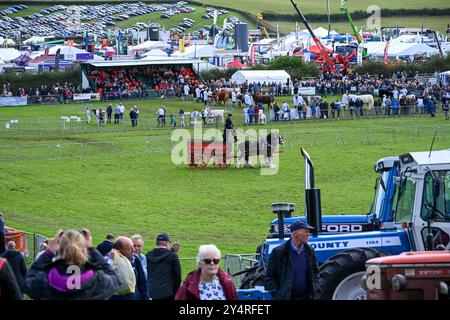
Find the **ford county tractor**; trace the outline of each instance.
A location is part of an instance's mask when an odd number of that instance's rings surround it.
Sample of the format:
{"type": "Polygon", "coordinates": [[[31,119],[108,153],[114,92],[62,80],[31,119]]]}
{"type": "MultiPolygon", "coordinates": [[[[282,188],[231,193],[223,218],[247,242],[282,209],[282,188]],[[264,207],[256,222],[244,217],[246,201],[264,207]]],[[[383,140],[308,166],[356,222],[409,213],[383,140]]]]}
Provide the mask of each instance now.
{"type": "MultiPolygon", "coordinates": [[[[364,214],[356,215],[352,214],[348,215],[344,214],[328,215],[322,217],[322,227],[321,232],[337,233],[354,232],[364,232],[378,230],[383,222],[393,222],[392,211],[392,201],[395,188],[394,179],[398,172],[399,164],[399,157],[387,157],[378,160],[373,167],[378,176],[375,185],[375,194],[374,199],[368,214],[364,214]]],[[[284,237],[289,237],[290,233],[289,229],[291,224],[298,220],[307,221],[306,215],[302,216],[292,216],[292,212],[296,209],[293,203],[283,218],[284,237]]],[[[280,219],[276,218],[270,223],[268,238],[275,238],[279,236],[279,225],[280,219]]]]}
{"type": "MultiPolygon", "coordinates": [[[[388,255],[395,255],[409,251],[420,251],[437,249],[443,247],[449,250],[450,218],[450,150],[427,152],[414,152],[399,156],[399,171],[394,178],[394,193],[391,214],[392,219],[381,224],[378,230],[354,233],[325,233],[319,232],[313,233],[309,240],[310,245],[315,249],[320,267],[320,273],[317,296],[318,299],[334,299],[343,300],[366,299],[367,293],[361,286],[361,279],[366,273],[365,265],[368,260],[388,255]]],[[[314,183],[314,166],[307,152],[302,148],[301,152],[305,160],[305,203],[308,223],[318,231],[322,231],[322,222],[320,198],[320,189],[316,189],[314,183]]],[[[260,265],[264,268],[270,259],[272,249],[290,239],[284,236],[283,232],[279,232],[279,237],[275,239],[266,239],[262,246],[261,251],[260,265]]],[[[283,203],[272,204],[272,210],[282,219],[289,212],[291,205],[283,203]]],[[[285,223],[281,220],[280,225],[285,223]]]]}

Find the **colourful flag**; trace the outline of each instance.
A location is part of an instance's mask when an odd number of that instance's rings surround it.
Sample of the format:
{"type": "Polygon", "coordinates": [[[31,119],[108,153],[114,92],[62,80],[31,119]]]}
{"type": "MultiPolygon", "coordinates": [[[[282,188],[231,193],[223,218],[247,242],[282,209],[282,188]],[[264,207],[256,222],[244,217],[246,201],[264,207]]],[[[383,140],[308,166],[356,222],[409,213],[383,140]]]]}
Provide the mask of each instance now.
{"type": "Polygon", "coordinates": [[[181,53],[185,53],[185,40],[182,38],[180,38],[179,41],[179,52],[181,53]]]}
{"type": "Polygon", "coordinates": [[[122,35],[123,37],[122,32],[123,31],[119,30],[119,34],[118,45],[118,54],[120,54],[121,47],[122,41],[122,35]]]}
{"type": "Polygon", "coordinates": [[[89,36],[87,31],[85,31],[85,50],[88,51],[89,41],[89,36]]]}
{"type": "Polygon", "coordinates": [[[386,44],[384,51],[384,63],[387,64],[388,62],[388,51],[390,42],[389,40],[386,44]]]}

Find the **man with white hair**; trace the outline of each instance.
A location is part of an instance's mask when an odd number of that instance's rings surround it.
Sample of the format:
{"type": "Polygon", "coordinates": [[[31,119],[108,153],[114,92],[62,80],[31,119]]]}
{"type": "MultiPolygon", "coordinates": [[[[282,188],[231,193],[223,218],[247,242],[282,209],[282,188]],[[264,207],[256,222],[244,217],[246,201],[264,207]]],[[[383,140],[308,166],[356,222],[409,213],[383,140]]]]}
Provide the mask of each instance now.
{"type": "Polygon", "coordinates": [[[196,261],[197,261],[198,268],[188,274],[183,283],[176,293],[175,300],[237,300],[237,293],[231,276],[226,272],[220,269],[221,251],[213,244],[201,245],[199,249],[196,261]]]}

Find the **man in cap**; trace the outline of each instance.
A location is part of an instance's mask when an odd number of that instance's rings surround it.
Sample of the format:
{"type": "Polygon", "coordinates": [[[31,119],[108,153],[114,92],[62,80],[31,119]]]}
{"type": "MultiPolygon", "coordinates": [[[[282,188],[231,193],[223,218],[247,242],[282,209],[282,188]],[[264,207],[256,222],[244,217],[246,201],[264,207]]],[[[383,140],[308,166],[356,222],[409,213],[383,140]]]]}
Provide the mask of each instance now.
{"type": "Polygon", "coordinates": [[[266,289],[270,291],[273,299],[284,300],[313,300],[317,280],[319,271],[316,255],[314,251],[308,243],[309,231],[315,229],[307,223],[303,221],[295,221],[290,227],[291,237],[287,242],[279,246],[275,247],[271,253],[266,275],[266,289]]]}
{"type": "Polygon", "coordinates": [[[147,259],[148,277],[148,284],[149,296],[154,300],[173,300],[176,292],[180,286],[181,280],[181,268],[178,256],[174,251],[170,250],[169,243],[170,243],[170,239],[167,233],[160,233],[156,239],[156,248],[146,254],[147,259]]]}

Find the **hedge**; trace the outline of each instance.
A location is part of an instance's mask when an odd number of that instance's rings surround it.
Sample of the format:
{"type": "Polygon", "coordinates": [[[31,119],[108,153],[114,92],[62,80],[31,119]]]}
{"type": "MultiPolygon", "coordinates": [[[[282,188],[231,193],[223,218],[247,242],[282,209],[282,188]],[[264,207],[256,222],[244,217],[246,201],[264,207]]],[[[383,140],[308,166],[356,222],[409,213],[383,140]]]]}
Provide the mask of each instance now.
{"type": "Polygon", "coordinates": [[[29,88],[36,88],[46,84],[47,87],[57,84],[55,83],[63,84],[66,82],[70,82],[76,86],[80,85],[80,68],[78,67],[73,68],[75,69],[63,71],[39,72],[38,74],[26,72],[22,73],[5,73],[0,75],[0,84],[5,84],[10,83],[13,95],[17,94],[18,88],[24,88],[25,90],[29,90],[29,88]]]}

